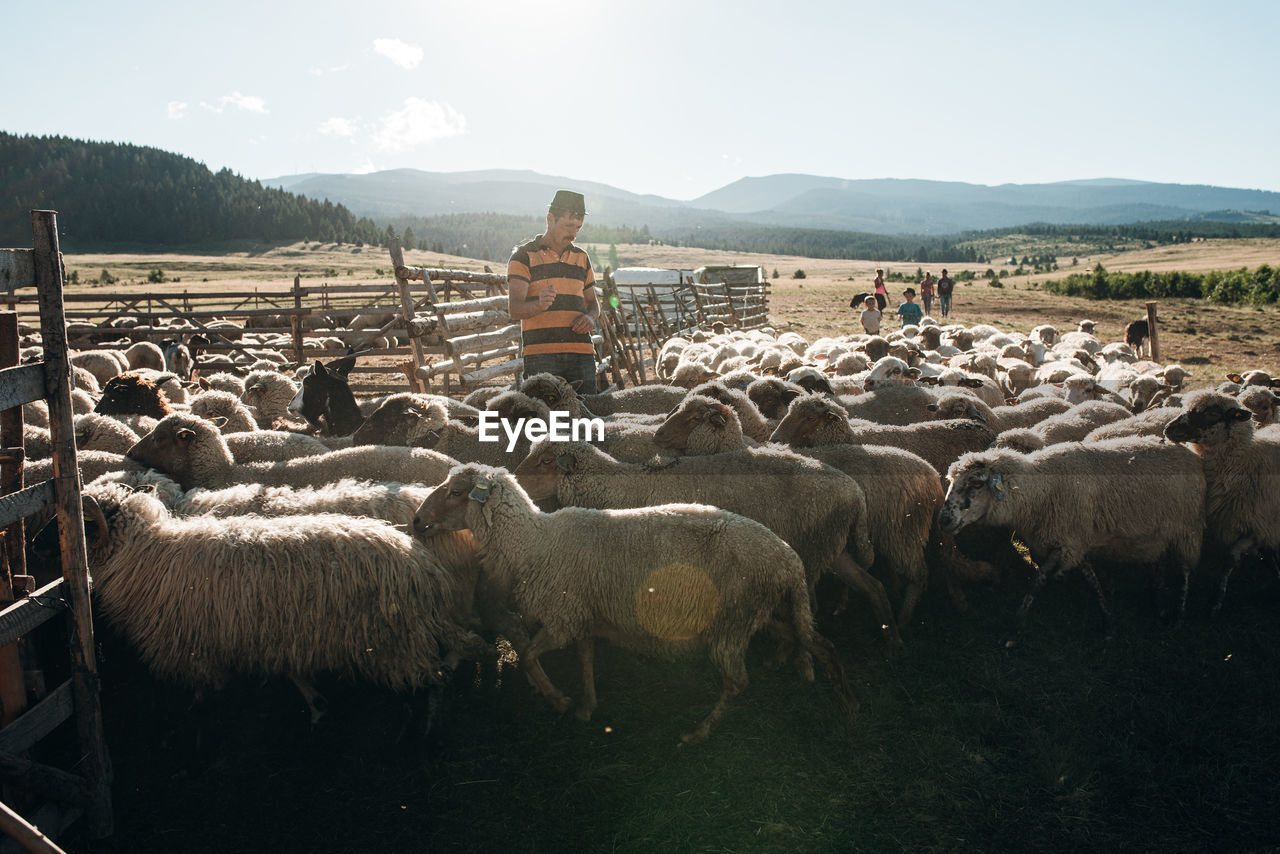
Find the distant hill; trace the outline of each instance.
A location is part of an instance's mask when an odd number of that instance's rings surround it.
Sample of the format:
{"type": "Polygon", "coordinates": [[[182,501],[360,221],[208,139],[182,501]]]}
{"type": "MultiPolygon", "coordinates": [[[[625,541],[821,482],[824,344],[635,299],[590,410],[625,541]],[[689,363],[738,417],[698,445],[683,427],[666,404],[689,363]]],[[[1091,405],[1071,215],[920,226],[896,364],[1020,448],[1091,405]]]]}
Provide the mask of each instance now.
{"type": "Polygon", "coordinates": [[[359,218],[342,205],[264,187],[224,169],[216,173],[191,158],[148,147],[76,140],[62,137],[21,136],[0,132],[0,246],[25,246],[31,244],[29,209],[53,209],[59,212],[60,246],[67,252],[113,244],[175,246],[246,240],[273,243],[304,239],[377,243],[383,235],[374,221],[359,218]]]}
{"type": "Polygon", "coordinates": [[[545,209],[549,188],[563,186],[579,188],[586,195],[591,222],[609,226],[649,226],[655,235],[747,223],[785,227],[898,235],[950,235],[968,231],[1004,228],[1030,223],[1102,225],[1181,220],[1266,221],[1240,217],[1242,212],[1280,212],[1280,193],[1196,185],[1167,184],[1115,178],[1088,179],[1042,184],[1010,184],[995,186],[910,179],[849,179],[797,174],[744,178],[688,202],[629,192],[607,185],[526,171],[494,170],[477,172],[437,173],[405,169],[361,175],[305,175],[266,179],[263,184],[341,202],[361,214],[378,218],[488,212],[526,216],[545,209]]]}

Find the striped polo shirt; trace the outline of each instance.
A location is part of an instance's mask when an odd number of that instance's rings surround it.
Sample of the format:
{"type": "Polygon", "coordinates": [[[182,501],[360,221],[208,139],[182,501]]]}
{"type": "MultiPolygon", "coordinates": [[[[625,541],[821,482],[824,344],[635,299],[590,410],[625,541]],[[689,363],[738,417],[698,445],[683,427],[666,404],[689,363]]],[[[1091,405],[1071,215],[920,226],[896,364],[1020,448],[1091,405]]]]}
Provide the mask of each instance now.
{"type": "Polygon", "coordinates": [[[590,333],[574,333],[569,326],[580,315],[586,313],[585,292],[594,285],[594,275],[587,252],[573,243],[560,256],[543,243],[541,235],[514,249],[508,265],[508,277],[529,281],[528,298],[535,298],[549,284],[558,294],[548,311],[521,320],[524,355],[538,355],[570,353],[595,355],[590,333]]]}

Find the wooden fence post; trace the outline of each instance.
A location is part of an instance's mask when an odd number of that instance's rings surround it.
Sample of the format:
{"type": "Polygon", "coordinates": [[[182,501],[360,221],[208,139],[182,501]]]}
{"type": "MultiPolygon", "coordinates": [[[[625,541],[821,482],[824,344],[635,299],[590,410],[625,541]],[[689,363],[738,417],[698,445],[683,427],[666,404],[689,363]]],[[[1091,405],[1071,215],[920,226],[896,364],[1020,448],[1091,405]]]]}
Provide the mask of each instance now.
{"type": "MultiPolygon", "coordinates": [[[[0,650],[0,726],[7,726],[27,707],[24,673],[16,642],[0,650]]],[[[0,477],[0,494],[9,494],[22,488],[21,475],[22,458],[21,453],[23,435],[21,409],[16,407],[0,413],[0,447],[14,449],[16,459],[3,459],[0,477]]],[[[12,576],[25,574],[24,521],[20,518],[2,534],[4,553],[0,557],[4,562],[0,577],[0,608],[6,607],[14,600],[12,576]]],[[[16,313],[7,312],[0,315],[0,367],[13,367],[19,364],[19,339],[16,313]]]]}
{"type": "Polygon", "coordinates": [[[47,370],[45,379],[53,450],[52,464],[55,484],[55,503],[63,559],[65,586],[72,611],[69,624],[75,721],[82,755],[81,768],[88,785],[90,799],[85,811],[89,832],[99,838],[110,835],[113,829],[109,766],[101,711],[88,580],[87,553],[80,496],[80,478],[76,461],[65,316],[62,305],[63,271],[56,227],[56,211],[31,211],[36,281],[41,307],[41,331],[46,365],[64,367],[57,371],[47,370]]]}
{"type": "Polygon", "coordinates": [[[1150,360],[1158,362],[1160,358],[1159,351],[1159,345],[1157,327],[1157,304],[1154,300],[1146,303],[1150,349],[1150,360]]]}
{"type": "Polygon", "coordinates": [[[304,345],[300,310],[302,306],[302,298],[300,286],[300,275],[295,274],[292,291],[294,299],[295,312],[291,314],[291,330],[295,357],[294,361],[295,367],[300,367],[304,362],[304,345]]]}

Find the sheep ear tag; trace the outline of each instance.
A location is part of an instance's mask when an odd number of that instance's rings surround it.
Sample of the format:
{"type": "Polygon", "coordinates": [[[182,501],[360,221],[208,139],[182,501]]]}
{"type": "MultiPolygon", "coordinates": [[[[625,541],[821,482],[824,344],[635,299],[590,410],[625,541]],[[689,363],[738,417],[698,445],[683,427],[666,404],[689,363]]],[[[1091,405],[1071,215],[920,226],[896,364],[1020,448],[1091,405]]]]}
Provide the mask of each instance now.
{"type": "Polygon", "coordinates": [[[469,494],[469,498],[482,504],[488,501],[490,491],[490,487],[488,484],[478,483],[473,486],[473,488],[469,494]]]}
{"type": "Polygon", "coordinates": [[[1005,488],[1002,476],[998,473],[993,472],[988,479],[988,484],[990,488],[995,495],[998,501],[1002,501],[1005,496],[1005,488]]]}

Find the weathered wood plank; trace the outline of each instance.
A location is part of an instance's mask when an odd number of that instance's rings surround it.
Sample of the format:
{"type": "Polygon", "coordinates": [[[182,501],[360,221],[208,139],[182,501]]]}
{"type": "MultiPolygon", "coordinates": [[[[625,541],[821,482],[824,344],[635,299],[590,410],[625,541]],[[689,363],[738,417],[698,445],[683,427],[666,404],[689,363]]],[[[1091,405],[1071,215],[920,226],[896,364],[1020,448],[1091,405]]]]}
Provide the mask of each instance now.
{"type": "Polygon", "coordinates": [[[43,363],[32,364],[0,369],[0,411],[45,398],[45,371],[43,363]]]}
{"type": "Polygon", "coordinates": [[[12,724],[0,730],[0,751],[12,754],[22,753],[41,740],[72,715],[74,706],[72,684],[70,679],[57,687],[12,724]]]}
{"type": "Polygon", "coordinates": [[[477,384],[501,376],[514,374],[523,369],[523,358],[480,369],[471,373],[463,374],[459,377],[464,383],[477,384]]]}
{"type": "Polygon", "coordinates": [[[0,529],[6,528],[19,519],[23,519],[54,504],[54,481],[45,481],[9,494],[0,496],[0,529]]]}
{"type": "Polygon", "coordinates": [[[446,315],[451,322],[455,315],[469,312],[499,310],[506,315],[509,303],[507,295],[452,302],[440,302],[434,307],[446,315]]]}
{"type": "Polygon", "coordinates": [[[9,290],[16,288],[33,286],[35,282],[34,251],[30,249],[1,249],[0,254],[0,289],[9,290]]]}
{"type": "Polygon", "coordinates": [[[445,350],[448,355],[452,356],[458,353],[472,352],[498,344],[519,339],[521,332],[520,324],[516,323],[488,332],[454,337],[446,340],[445,345],[445,350]]]}
{"type": "Polygon", "coordinates": [[[25,637],[36,628],[66,610],[68,606],[63,596],[63,579],[57,579],[42,587],[29,597],[17,600],[0,611],[0,646],[8,645],[21,637],[25,637]]]}

